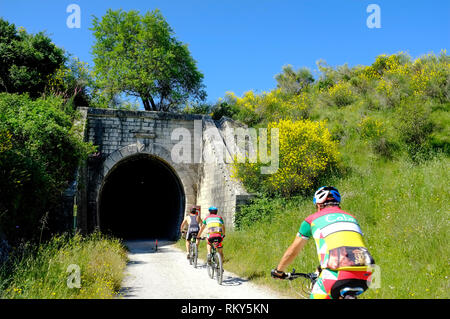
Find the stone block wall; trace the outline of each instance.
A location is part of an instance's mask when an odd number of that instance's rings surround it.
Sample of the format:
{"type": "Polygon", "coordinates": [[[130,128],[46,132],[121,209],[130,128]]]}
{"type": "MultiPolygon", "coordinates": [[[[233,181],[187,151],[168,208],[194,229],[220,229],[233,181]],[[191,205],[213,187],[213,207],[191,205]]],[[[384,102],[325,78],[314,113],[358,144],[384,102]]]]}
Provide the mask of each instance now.
{"type": "MultiPolygon", "coordinates": [[[[232,153],[229,151],[234,147],[227,144],[219,124],[214,122],[209,116],[204,121],[203,148],[203,152],[204,164],[200,167],[199,180],[199,190],[196,203],[202,207],[202,218],[208,214],[207,208],[211,206],[217,207],[220,214],[224,219],[227,228],[234,226],[234,216],[237,206],[238,197],[242,202],[242,198],[249,196],[240,182],[232,177],[232,153]]],[[[228,124],[233,125],[233,123],[228,124]]]]}
{"type": "Polygon", "coordinates": [[[233,227],[234,214],[239,204],[243,203],[250,196],[238,181],[232,179],[231,163],[221,160],[223,153],[230,159],[232,147],[225,141],[223,134],[226,127],[236,127],[242,124],[226,119],[216,123],[209,116],[199,115],[188,115],[159,112],[115,110],[108,109],[81,108],[85,123],[84,132],[86,141],[90,141],[98,147],[97,152],[87,160],[86,164],[79,168],[79,186],[77,198],[78,203],[79,227],[86,231],[91,231],[99,225],[98,214],[98,201],[102,186],[108,174],[118,166],[122,160],[137,154],[146,154],[156,157],[169,166],[180,180],[185,196],[185,205],[184,209],[186,214],[191,206],[200,205],[202,209],[202,216],[206,216],[209,207],[215,205],[223,216],[228,227],[233,227]],[[172,154],[174,147],[190,150],[189,160],[184,162],[175,161],[172,154]],[[182,138],[177,134],[172,134],[177,130],[182,133],[182,138]],[[217,131],[214,139],[209,131],[217,131]]]}

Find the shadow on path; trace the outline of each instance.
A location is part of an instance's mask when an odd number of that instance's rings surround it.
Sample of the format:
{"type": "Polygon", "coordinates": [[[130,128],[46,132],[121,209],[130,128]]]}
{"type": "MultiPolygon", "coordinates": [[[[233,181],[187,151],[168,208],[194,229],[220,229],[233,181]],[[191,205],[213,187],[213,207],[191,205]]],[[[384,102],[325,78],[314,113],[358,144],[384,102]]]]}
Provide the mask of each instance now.
{"type": "Polygon", "coordinates": [[[164,246],[172,245],[176,242],[163,239],[158,239],[156,244],[156,239],[137,239],[135,240],[125,240],[124,243],[128,250],[132,254],[138,254],[159,253],[163,253],[167,251],[167,250],[164,246]]]}
{"type": "Polygon", "coordinates": [[[241,278],[228,276],[226,277],[228,278],[224,278],[222,282],[222,285],[225,286],[237,286],[241,285],[246,282],[248,282],[249,281],[241,278]]]}

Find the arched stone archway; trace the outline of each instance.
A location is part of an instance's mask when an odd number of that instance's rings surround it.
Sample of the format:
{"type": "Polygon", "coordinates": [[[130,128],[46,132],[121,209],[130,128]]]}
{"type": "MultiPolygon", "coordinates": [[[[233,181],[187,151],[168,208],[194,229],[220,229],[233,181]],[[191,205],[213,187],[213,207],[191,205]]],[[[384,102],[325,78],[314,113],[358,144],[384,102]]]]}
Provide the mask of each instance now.
{"type": "MultiPolygon", "coordinates": [[[[104,196],[109,198],[106,210],[115,210],[115,206],[122,206],[116,213],[119,220],[132,221],[140,218],[131,214],[149,206],[144,200],[153,191],[147,191],[136,186],[136,176],[145,174],[144,184],[160,173],[165,174],[158,178],[176,181],[171,185],[161,186],[168,187],[168,191],[159,193],[158,197],[165,198],[175,197],[177,203],[181,203],[178,209],[181,224],[181,218],[192,205],[201,206],[203,216],[207,213],[207,208],[212,205],[218,207],[227,227],[232,227],[236,209],[246,201],[249,195],[238,181],[232,178],[229,164],[220,162],[220,153],[234,149],[232,145],[225,145],[228,140],[223,138],[224,131],[237,125],[227,119],[215,122],[209,116],[178,114],[161,112],[129,111],[108,109],[80,108],[81,117],[77,122],[77,131],[83,132],[84,139],[97,147],[96,153],[91,155],[78,169],[77,180],[78,189],[75,197],[74,216],[75,226],[83,232],[88,233],[105,226],[103,213],[105,208],[101,203],[104,196]],[[122,186],[128,191],[127,184],[137,187],[125,196],[119,191],[122,186]],[[180,149],[184,160],[178,164],[178,157],[172,161],[171,153],[179,155],[180,149]],[[217,160],[210,162],[204,159],[213,153],[217,160]],[[217,133],[213,139],[209,132],[213,130],[217,133]],[[138,200],[139,205],[125,205],[138,200]],[[136,194],[142,194],[136,199],[129,199],[136,194]],[[136,167],[127,167],[127,163],[134,163],[136,167]],[[184,134],[179,135],[181,129],[184,134]],[[178,197],[178,193],[185,194],[178,197]],[[179,200],[184,196],[184,201],[179,200]]],[[[177,223],[171,226],[177,234],[174,238],[179,238],[177,223]]],[[[142,221],[144,225],[151,221],[142,221]]]]}
{"type": "Polygon", "coordinates": [[[139,153],[122,159],[111,168],[104,179],[98,195],[98,224],[101,231],[122,238],[130,239],[141,238],[164,238],[173,239],[177,238],[179,226],[184,215],[185,205],[185,192],[181,181],[177,174],[168,163],[155,156],[144,153],[139,153]]]}
{"type": "Polygon", "coordinates": [[[95,190],[96,196],[96,226],[103,231],[123,238],[154,237],[174,239],[179,237],[179,226],[188,208],[195,204],[195,182],[186,166],[180,165],[172,161],[169,152],[162,146],[155,144],[146,145],[139,143],[134,143],[113,152],[103,162],[100,179],[95,190]],[[138,179],[144,184],[143,189],[137,186],[138,179]],[[160,226],[154,229],[155,224],[160,226]],[[107,210],[111,211],[108,216],[107,210]],[[124,187],[122,192],[120,187],[124,187]]]}

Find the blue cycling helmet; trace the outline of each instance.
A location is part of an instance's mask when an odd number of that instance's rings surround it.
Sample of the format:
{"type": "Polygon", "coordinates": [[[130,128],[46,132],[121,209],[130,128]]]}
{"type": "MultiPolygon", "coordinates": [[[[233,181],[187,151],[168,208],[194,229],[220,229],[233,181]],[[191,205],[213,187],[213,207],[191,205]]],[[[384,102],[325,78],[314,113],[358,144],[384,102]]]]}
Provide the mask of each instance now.
{"type": "Polygon", "coordinates": [[[210,206],[212,207],[209,207],[209,212],[212,213],[217,213],[218,209],[214,206],[210,206]]]}
{"type": "Polygon", "coordinates": [[[339,192],[335,187],[327,186],[322,186],[315,192],[313,200],[314,205],[319,204],[330,203],[334,203],[339,204],[341,201],[341,196],[339,192]]]}

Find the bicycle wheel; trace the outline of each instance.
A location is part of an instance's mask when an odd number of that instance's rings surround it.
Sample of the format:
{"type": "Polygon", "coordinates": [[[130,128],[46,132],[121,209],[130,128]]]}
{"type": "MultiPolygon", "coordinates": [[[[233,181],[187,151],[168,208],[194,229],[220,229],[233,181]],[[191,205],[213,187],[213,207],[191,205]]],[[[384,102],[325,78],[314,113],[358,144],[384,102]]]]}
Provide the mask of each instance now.
{"type": "Polygon", "coordinates": [[[212,280],[214,277],[214,272],[215,268],[214,261],[214,255],[213,253],[209,262],[207,260],[207,269],[208,275],[212,280]]]}
{"type": "Polygon", "coordinates": [[[309,299],[310,297],[313,285],[309,279],[300,277],[294,280],[289,280],[289,284],[291,288],[295,291],[295,293],[303,299],[309,299]]]}
{"type": "Polygon", "coordinates": [[[194,268],[197,268],[198,252],[198,248],[195,242],[193,245],[193,262],[194,268]]]}
{"type": "Polygon", "coordinates": [[[216,278],[219,285],[221,285],[223,280],[223,263],[221,255],[218,252],[216,255],[216,278]]]}
{"type": "Polygon", "coordinates": [[[193,263],[193,247],[191,241],[189,244],[189,264],[192,265],[193,263]]]}

